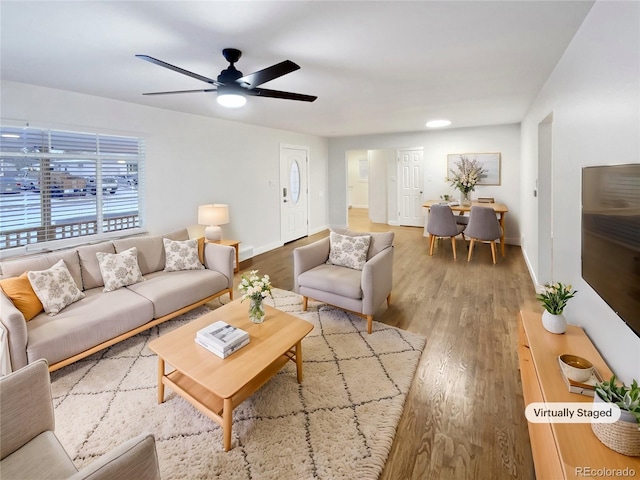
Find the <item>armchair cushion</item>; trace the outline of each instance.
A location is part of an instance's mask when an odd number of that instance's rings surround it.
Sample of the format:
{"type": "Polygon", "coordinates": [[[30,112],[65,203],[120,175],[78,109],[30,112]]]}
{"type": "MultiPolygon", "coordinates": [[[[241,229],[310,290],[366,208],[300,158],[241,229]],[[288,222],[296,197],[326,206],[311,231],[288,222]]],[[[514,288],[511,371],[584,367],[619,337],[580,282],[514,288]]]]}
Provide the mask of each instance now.
{"type": "Polygon", "coordinates": [[[367,256],[371,240],[371,235],[366,235],[350,236],[337,233],[332,231],[330,234],[330,247],[329,258],[327,263],[358,270],[362,270],[364,264],[367,260],[367,256]]]}
{"type": "Polygon", "coordinates": [[[337,228],[332,231],[345,235],[352,236],[370,236],[371,238],[369,249],[367,255],[367,260],[372,258],[384,250],[392,246],[394,237],[394,232],[357,232],[343,228],[337,228]]]}
{"type": "Polygon", "coordinates": [[[333,265],[322,264],[301,274],[298,278],[298,283],[302,286],[311,289],[335,294],[355,299],[361,299],[363,295],[361,285],[362,271],[333,265]]]}

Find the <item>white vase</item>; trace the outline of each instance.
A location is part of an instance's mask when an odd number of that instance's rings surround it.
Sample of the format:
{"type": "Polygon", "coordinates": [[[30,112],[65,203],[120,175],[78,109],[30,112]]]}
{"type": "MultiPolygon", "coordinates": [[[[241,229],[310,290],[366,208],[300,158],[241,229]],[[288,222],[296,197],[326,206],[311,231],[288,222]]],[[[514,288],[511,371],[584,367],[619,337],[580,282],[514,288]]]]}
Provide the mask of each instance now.
{"type": "Polygon", "coordinates": [[[542,323],[545,329],[550,332],[556,334],[561,334],[565,332],[567,327],[567,322],[563,314],[551,314],[545,309],[542,315],[542,323]]]}

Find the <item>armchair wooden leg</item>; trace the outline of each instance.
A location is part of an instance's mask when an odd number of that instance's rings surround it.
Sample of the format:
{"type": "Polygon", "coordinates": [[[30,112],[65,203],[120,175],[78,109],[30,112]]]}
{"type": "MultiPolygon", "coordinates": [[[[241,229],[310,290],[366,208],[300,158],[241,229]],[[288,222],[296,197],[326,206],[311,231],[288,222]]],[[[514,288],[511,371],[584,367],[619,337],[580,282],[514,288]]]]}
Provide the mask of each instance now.
{"type": "Polygon", "coordinates": [[[470,242],[468,256],[468,260],[469,262],[472,256],[473,249],[475,241],[472,237],[470,240],[470,242]]]}
{"type": "Polygon", "coordinates": [[[304,296],[303,297],[303,302],[302,307],[303,311],[307,311],[308,301],[308,297],[304,296]]]}
{"type": "Polygon", "coordinates": [[[433,248],[435,241],[435,237],[434,235],[430,235],[429,238],[429,256],[432,256],[433,252],[433,248]]]}
{"type": "Polygon", "coordinates": [[[492,254],[493,264],[496,264],[496,246],[495,241],[492,241],[490,242],[491,246],[491,250],[492,254]]]}
{"type": "Polygon", "coordinates": [[[372,315],[368,315],[366,316],[367,322],[367,329],[369,334],[373,333],[372,332],[372,327],[373,317],[372,315]]]}
{"type": "Polygon", "coordinates": [[[453,254],[454,260],[457,260],[456,251],[456,245],[455,238],[453,235],[451,238],[453,254]]]}

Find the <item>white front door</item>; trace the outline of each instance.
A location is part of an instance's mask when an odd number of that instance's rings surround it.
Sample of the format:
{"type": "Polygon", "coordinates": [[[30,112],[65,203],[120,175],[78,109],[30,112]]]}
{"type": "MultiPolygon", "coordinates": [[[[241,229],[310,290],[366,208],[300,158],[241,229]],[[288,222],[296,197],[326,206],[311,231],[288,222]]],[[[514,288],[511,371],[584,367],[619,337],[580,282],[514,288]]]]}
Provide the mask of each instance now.
{"type": "Polygon", "coordinates": [[[424,226],[423,198],[423,173],[424,169],[423,160],[423,149],[404,149],[398,151],[398,208],[399,212],[398,217],[398,224],[404,226],[415,226],[420,227],[424,226]]]}
{"type": "Polygon", "coordinates": [[[308,235],[308,185],[307,173],[308,149],[303,147],[280,146],[280,187],[281,209],[281,242],[286,243],[308,235]]]}

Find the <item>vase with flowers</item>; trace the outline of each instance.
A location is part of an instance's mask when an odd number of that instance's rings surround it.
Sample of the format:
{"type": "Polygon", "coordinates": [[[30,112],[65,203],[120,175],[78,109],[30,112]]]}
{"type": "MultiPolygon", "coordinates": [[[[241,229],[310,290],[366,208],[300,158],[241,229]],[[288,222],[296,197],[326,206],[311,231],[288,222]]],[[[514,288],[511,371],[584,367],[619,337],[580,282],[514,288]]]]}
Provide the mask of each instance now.
{"type": "Polygon", "coordinates": [[[460,160],[455,163],[456,170],[450,169],[450,176],[446,179],[450,184],[461,192],[461,204],[464,206],[471,206],[471,200],[470,193],[475,190],[476,184],[480,181],[482,174],[486,172],[476,159],[470,160],[466,155],[460,155],[460,160]]]}
{"type": "Polygon", "coordinates": [[[265,275],[261,277],[258,276],[258,270],[252,270],[248,275],[242,275],[240,284],[238,288],[244,292],[241,301],[250,300],[249,311],[250,320],[254,323],[263,323],[265,316],[263,301],[267,296],[273,297],[271,290],[272,288],[269,275],[265,275]]]}
{"type": "Polygon", "coordinates": [[[561,334],[566,331],[567,323],[563,311],[567,304],[568,300],[574,297],[577,291],[572,289],[571,285],[565,285],[560,282],[554,283],[546,283],[543,287],[542,292],[535,297],[542,303],[545,310],[542,316],[542,322],[545,329],[552,333],[561,334]]]}

